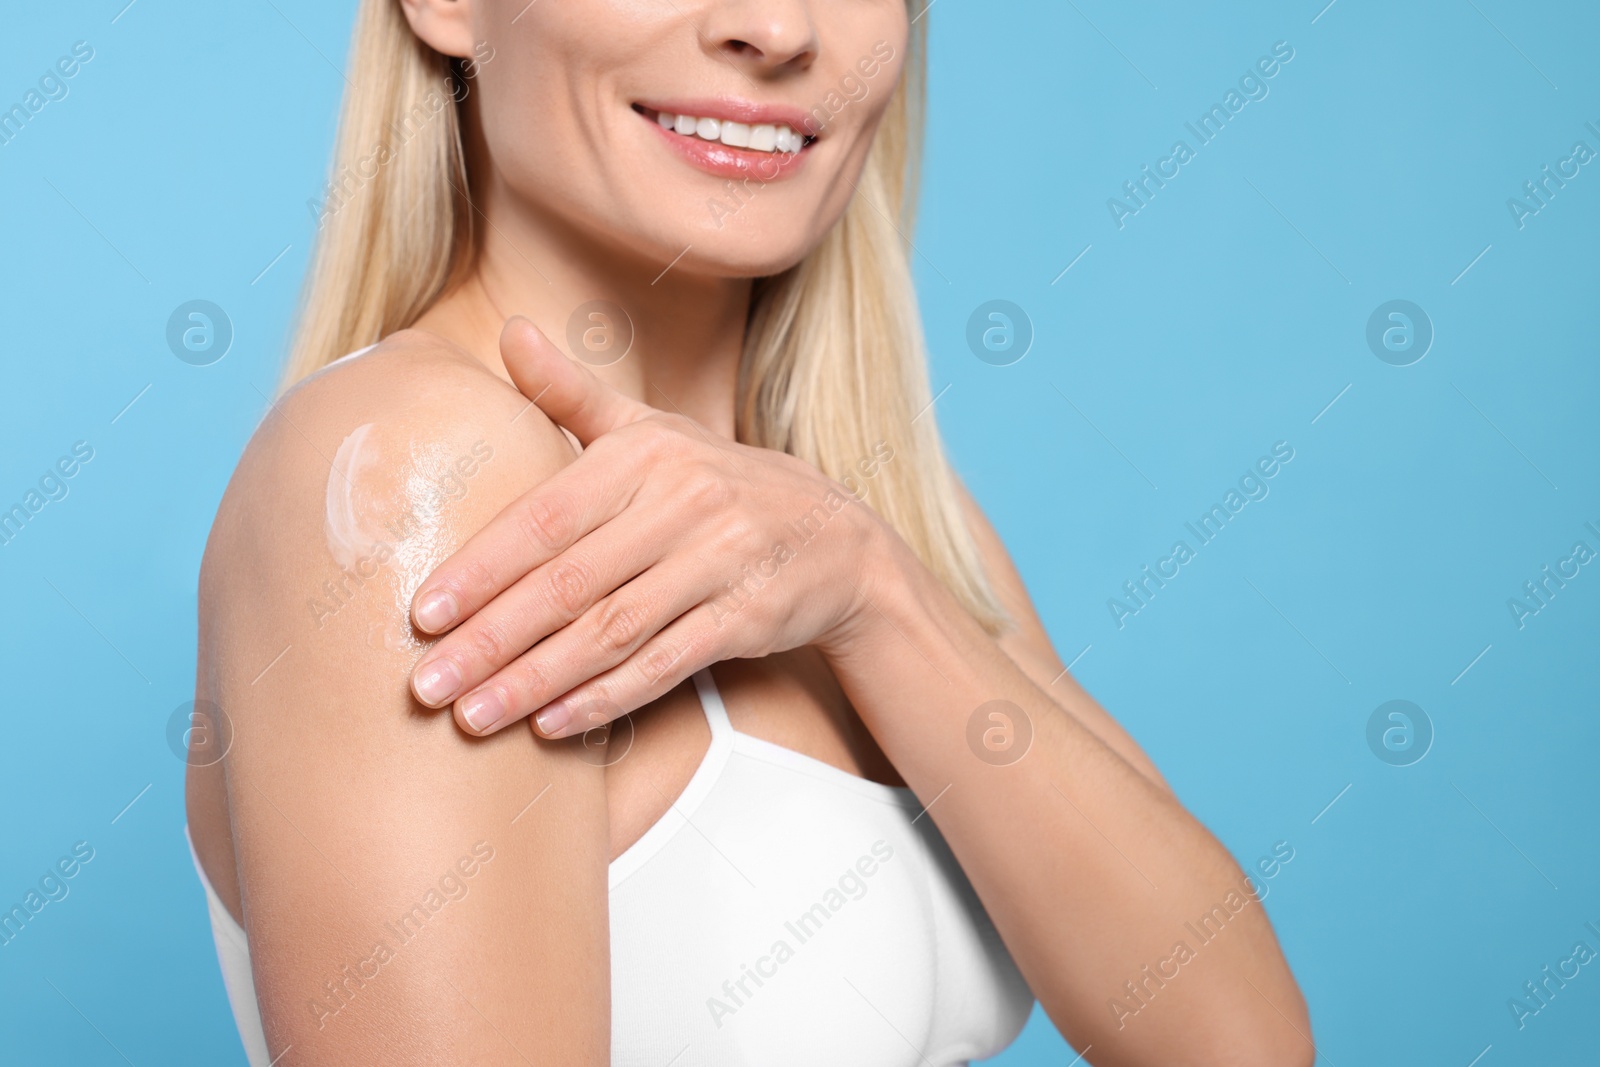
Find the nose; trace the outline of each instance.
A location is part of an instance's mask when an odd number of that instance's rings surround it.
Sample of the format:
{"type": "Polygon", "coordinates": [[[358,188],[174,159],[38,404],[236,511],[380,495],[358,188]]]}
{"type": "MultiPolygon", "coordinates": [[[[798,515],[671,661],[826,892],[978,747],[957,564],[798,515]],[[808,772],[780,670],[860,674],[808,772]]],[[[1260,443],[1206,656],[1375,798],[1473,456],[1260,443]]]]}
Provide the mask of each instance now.
{"type": "Polygon", "coordinates": [[[816,58],[820,46],[809,4],[803,0],[727,0],[712,4],[703,24],[703,41],[706,47],[739,66],[764,73],[807,69],[816,58]]]}

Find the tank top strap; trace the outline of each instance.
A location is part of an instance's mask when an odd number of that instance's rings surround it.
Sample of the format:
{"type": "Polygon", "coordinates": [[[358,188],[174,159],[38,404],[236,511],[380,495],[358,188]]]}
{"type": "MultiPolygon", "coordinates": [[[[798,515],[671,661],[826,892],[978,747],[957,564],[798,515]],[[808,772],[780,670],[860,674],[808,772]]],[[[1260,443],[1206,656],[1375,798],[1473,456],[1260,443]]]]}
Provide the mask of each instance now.
{"type": "Polygon", "coordinates": [[[719,691],[708,666],[696,672],[692,675],[700,703],[708,723],[714,743],[719,737],[733,734],[733,729],[719,691]]]}

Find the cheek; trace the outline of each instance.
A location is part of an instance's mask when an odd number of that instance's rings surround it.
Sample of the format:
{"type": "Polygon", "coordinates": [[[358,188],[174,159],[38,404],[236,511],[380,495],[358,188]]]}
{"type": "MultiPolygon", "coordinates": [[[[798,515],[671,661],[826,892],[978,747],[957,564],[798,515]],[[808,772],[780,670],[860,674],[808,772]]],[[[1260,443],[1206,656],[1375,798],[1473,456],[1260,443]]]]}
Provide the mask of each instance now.
{"type": "Polygon", "coordinates": [[[495,157],[508,162],[500,168],[508,176],[535,175],[543,186],[592,184],[596,163],[615,150],[617,123],[626,93],[623,86],[666,54],[673,27],[681,28],[684,17],[670,2],[629,3],[622,0],[494,0],[481,17],[493,27],[484,31],[496,58],[480,67],[478,103],[484,135],[495,157]]]}
{"type": "Polygon", "coordinates": [[[515,29],[527,32],[502,35],[509,43],[496,44],[496,60],[482,68],[474,96],[477,120],[498,176],[519,199],[595,229],[617,224],[619,203],[634,182],[628,164],[640,153],[630,125],[640,121],[626,105],[627,94],[618,80],[639,67],[641,46],[628,46],[626,33],[612,35],[592,23],[581,34],[564,13],[526,26],[542,8],[554,13],[562,4],[537,2],[515,29]]]}
{"type": "Polygon", "coordinates": [[[558,179],[576,158],[581,141],[582,117],[578,112],[581,106],[574,95],[576,72],[563,65],[553,68],[541,49],[521,49],[512,57],[501,50],[504,61],[480,74],[477,97],[478,115],[485,141],[503,177],[519,186],[547,184],[558,179]]]}

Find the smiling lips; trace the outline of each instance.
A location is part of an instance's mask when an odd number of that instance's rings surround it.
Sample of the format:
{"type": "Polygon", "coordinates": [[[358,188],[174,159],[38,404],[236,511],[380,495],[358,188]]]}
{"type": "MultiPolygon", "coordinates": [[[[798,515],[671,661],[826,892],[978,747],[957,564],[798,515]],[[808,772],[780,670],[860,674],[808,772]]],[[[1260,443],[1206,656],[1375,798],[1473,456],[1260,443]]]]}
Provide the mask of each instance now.
{"type": "Polygon", "coordinates": [[[807,150],[818,138],[798,133],[795,127],[803,124],[803,113],[758,107],[741,103],[717,102],[709,106],[686,103],[675,108],[635,105],[635,110],[652,123],[671,149],[700,169],[717,176],[729,178],[755,178],[764,182],[792,175],[809,154],[807,150]],[[705,114],[713,110],[722,114],[705,114]]]}

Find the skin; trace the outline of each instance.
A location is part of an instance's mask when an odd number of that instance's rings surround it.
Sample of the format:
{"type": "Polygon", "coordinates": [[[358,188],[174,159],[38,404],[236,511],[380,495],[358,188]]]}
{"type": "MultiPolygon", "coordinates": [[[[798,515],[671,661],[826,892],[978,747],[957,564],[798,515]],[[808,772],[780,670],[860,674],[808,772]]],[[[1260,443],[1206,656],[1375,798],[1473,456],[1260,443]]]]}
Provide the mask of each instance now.
{"type": "Polygon", "coordinates": [[[898,59],[825,129],[794,176],[774,182],[719,227],[705,205],[724,185],[667,151],[631,102],[722,95],[809,108],[881,40],[903,56],[908,13],[890,0],[523,3],[491,0],[403,0],[413,31],[446,55],[495,55],[476,72],[464,133],[485,242],[469,279],[373,352],[313,376],[268,411],[223,499],[201,569],[198,695],[226,708],[235,736],[225,761],[190,769],[189,822],[202,863],[228,909],[247,927],[269,1050],[300,1063],[609,1062],[606,865],[655,823],[691,777],[708,739],[688,675],[711,664],[736,727],[866,777],[913,788],[955,853],[1034,992],[1060,1030],[1095,1064],[1311,1064],[1306,1008],[1259,904],[1250,901],[1150,1005],[1119,1029],[1106,1002],[1188,936],[1183,927],[1244,886],[1238,865],[1178,801],[1137,745],[1065,671],[999,538],[968,495],[964,512],[1014,629],[997,639],[984,632],[870,507],[848,502],[729,623],[715,599],[742,564],[769,555],[786,522],[844,488],[793,457],[733,442],[734,388],[751,278],[787,269],[816,244],[845,208],[898,73],[898,59]],[[590,370],[556,348],[572,308],[599,296],[624,306],[637,330],[627,359],[590,370]],[[974,708],[1006,699],[1034,732],[1026,757],[1003,767],[975,758],[966,738],[974,708]],[[452,897],[403,945],[383,931],[454,870],[452,897]],[[571,736],[627,711],[637,731],[625,759],[610,760],[599,735],[571,736]],[[363,985],[344,978],[346,964],[365,976],[378,939],[400,945],[363,985]],[[466,713],[491,690],[505,713],[480,729],[466,713]],[[449,661],[461,683],[436,694],[425,683],[449,661]],[[381,563],[385,514],[428,519],[397,524],[381,563]],[[346,996],[310,1007],[329,981],[345,982],[346,996]],[[443,592],[456,610],[442,621],[425,608],[443,592]],[[341,572],[366,537],[373,560],[341,572]],[[452,469],[464,491],[437,493],[452,469]],[[540,712],[542,737],[519,723],[540,712]]]}

